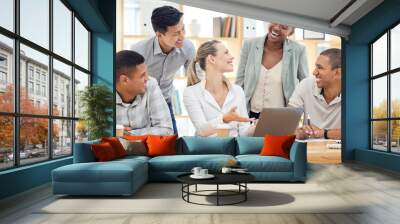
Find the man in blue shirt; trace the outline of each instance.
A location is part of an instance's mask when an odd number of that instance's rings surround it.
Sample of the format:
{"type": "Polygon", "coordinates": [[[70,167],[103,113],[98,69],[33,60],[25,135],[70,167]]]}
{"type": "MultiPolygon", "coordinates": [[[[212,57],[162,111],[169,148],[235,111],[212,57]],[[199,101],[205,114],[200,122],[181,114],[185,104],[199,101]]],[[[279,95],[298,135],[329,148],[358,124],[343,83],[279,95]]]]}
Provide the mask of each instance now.
{"type": "Polygon", "coordinates": [[[195,48],[192,42],[185,39],[185,32],[182,15],[184,14],[172,6],[163,6],[153,10],[151,19],[153,28],[155,32],[155,36],[139,42],[132,47],[132,49],[144,56],[149,75],[156,79],[164,97],[169,107],[175,133],[177,133],[176,123],[171,102],[171,98],[174,90],[173,85],[174,76],[179,69],[184,66],[186,70],[190,63],[193,59],[195,55],[195,48]]]}

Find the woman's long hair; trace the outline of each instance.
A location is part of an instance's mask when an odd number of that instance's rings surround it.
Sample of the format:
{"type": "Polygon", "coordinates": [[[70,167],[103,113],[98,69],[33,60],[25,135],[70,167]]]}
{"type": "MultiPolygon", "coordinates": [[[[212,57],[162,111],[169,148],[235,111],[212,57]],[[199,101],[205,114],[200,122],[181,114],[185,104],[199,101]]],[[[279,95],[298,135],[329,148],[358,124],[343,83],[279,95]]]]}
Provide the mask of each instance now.
{"type": "Polygon", "coordinates": [[[205,71],[206,67],[206,60],[207,56],[211,54],[215,56],[217,51],[216,44],[221,42],[217,40],[210,40],[200,45],[197,51],[196,57],[190,64],[190,65],[187,70],[187,86],[191,86],[196,84],[201,81],[200,80],[197,73],[196,68],[196,63],[198,63],[203,71],[205,71]]]}

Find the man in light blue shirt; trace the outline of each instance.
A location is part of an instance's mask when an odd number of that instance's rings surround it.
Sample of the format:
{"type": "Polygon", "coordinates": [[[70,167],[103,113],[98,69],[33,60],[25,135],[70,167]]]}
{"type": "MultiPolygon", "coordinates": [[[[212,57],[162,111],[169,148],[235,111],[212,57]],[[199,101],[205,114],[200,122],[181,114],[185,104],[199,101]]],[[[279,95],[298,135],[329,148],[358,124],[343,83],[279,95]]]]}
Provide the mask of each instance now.
{"type": "Polygon", "coordinates": [[[155,135],[169,135],[173,134],[172,122],[170,116],[169,110],[155,79],[148,76],[146,65],[144,63],[144,58],[139,54],[137,52],[125,50],[126,51],[121,51],[116,54],[116,88],[117,92],[116,97],[116,117],[118,125],[123,125],[126,134],[135,135],[146,135],[150,134],[155,135]]]}
{"type": "Polygon", "coordinates": [[[193,59],[195,55],[195,47],[191,41],[184,39],[185,33],[183,21],[183,13],[171,6],[165,6],[154,9],[151,18],[153,28],[155,32],[155,36],[139,42],[132,47],[133,50],[141,54],[145,59],[145,63],[147,66],[149,75],[156,79],[164,97],[169,107],[175,133],[177,133],[176,123],[171,104],[171,99],[173,92],[173,82],[175,73],[183,66],[184,66],[186,70],[190,63],[193,59]]]}

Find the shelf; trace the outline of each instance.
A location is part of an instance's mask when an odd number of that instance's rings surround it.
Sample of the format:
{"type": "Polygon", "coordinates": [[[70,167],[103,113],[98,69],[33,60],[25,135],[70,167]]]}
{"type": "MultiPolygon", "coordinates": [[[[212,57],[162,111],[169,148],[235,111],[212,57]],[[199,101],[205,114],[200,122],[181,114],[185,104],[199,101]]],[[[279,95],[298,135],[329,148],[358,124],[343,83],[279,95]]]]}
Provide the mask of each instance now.
{"type": "MultiPolygon", "coordinates": [[[[237,41],[241,40],[241,39],[233,37],[201,37],[189,36],[184,38],[197,41],[205,41],[215,39],[223,41],[237,41]]],[[[126,39],[146,39],[152,37],[152,35],[124,35],[123,38],[126,39]]]]}

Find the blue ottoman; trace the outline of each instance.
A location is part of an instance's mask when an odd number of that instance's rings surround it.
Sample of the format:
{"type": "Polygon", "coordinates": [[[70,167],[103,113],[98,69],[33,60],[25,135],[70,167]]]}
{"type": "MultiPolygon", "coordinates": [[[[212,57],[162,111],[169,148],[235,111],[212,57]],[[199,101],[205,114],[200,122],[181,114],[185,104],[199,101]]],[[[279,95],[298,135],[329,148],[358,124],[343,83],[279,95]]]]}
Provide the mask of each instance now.
{"type": "Polygon", "coordinates": [[[104,162],[74,163],[66,166],[60,167],[52,171],[53,183],[53,193],[56,194],[81,195],[131,195],[136,192],[139,188],[147,182],[148,178],[148,169],[147,158],[137,158],[126,158],[119,160],[104,162]]]}

